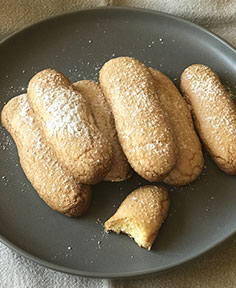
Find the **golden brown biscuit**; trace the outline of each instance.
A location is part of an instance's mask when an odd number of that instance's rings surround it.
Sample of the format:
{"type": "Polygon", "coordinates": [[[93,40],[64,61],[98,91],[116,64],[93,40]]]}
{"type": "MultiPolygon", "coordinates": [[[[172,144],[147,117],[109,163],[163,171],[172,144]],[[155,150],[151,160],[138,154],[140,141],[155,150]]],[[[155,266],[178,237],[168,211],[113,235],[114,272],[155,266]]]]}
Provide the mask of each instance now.
{"type": "Polygon", "coordinates": [[[110,143],[103,136],[94,123],[90,109],[88,108],[85,100],[79,92],[74,90],[72,85],[68,79],[61,73],[51,69],[46,69],[36,74],[29,83],[28,90],[28,100],[37,118],[41,123],[45,137],[56,153],[58,159],[72,174],[80,182],[88,184],[93,184],[98,182],[103,179],[108,172],[111,166],[112,154],[112,148],[110,143]]]}
{"type": "Polygon", "coordinates": [[[71,175],[57,160],[55,153],[46,143],[40,127],[34,118],[34,114],[28,103],[26,93],[10,100],[4,107],[1,116],[2,123],[12,136],[17,146],[21,165],[27,177],[41,198],[53,209],[63,213],[68,216],[78,216],[84,213],[89,206],[91,197],[90,186],[83,184],[79,184],[71,175]]]}
{"type": "Polygon", "coordinates": [[[124,152],[130,164],[137,173],[149,181],[158,181],[164,178],[172,169],[176,161],[176,151],[177,151],[172,133],[165,117],[157,96],[154,81],[148,68],[136,59],[127,57],[120,57],[108,61],[102,68],[100,72],[100,84],[110,106],[115,120],[115,124],[119,139],[124,152]]]}
{"type": "Polygon", "coordinates": [[[204,162],[200,141],[194,129],[190,111],[184,99],[174,84],[169,78],[159,71],[150,68],[150,70],[157,86],[156,90],[161,104],[166,111],[173,131],[175,135],[177,145],[179,151],[176,164],[173,169],[163,181],[168,184],[175,185],[184,185],[190,183],[199,176],[203,168],[204,162]]]}
{"type": "Polygon", "coordinates": [[[226,91],[221,83],[219,78],[215,72],[208,67],[200,64],[195,64],[185,69],[181,76],[181,88],[182,92],[191,106],[193,116],[196,127],[200,136],[211,156],[220,169],[229,174],[236,174],[236,109],[234,104],[228,93],[226,91]]]}
{"type": "Polygon", "coordinates": [[[113,155],[113,159],[111,169],[105,177],[104,180],[114,182],[123,181],[131,177],[131,168],[124,154],[118,139],[117,133],[115,128],[114,119],[110,108],[102,91],[100,87],[96,82],[88,80],[83,80],[73,84],[75,88],[83,95],[90,107],[94,117],[95,122],[98,128],[108,140],[112,145],[113,155]]]}
{"type": "Polygon", "coordinates": [[[145,186],[135,190],[125,198],[116,212],[112,217],[105,222],[105,230],[108,231],[112,230],[117,233],[123,232],[127,234],[135,240],[139,246],[150,250],[152,245],[156,238],[159,230],[161,226],[167,215],[169,207],[169,201],[168,194],[167,190],[162,187],[152,186],[145,186]]]}

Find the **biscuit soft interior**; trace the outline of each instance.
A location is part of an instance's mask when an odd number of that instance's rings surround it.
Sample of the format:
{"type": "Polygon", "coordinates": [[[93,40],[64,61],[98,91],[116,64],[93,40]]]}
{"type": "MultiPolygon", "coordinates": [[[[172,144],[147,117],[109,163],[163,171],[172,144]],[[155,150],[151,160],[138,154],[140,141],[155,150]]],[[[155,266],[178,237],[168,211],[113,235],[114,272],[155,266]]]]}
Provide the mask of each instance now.
{"type": "Polygon", "coordinates": [[[108,230],[112,230],[114,232],[118,234],[122,233],[121,232],[126,234],[131,238],[141,247],[145,248],[149,250],[151,249],[151,245],[146,243],[148,240],[143,229],[137,224],[135,223],[133,219],[118,219],[120,220],[116,220],[111,223],[108,230]]]}

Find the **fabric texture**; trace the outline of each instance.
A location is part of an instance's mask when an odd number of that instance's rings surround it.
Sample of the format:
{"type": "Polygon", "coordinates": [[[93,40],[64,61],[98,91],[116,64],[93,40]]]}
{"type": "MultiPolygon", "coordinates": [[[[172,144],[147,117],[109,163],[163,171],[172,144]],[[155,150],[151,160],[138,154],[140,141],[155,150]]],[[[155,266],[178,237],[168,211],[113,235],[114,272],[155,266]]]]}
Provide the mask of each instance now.
{"type": "MultiPolygon", "coordinates": [[[[116,287],[114,288],[133,287],[141,288],[170,287],[177,288],[182,287],[227,288],[236,287],[236,236],[234,236],[214,250],[189,263],[174,270],[160,275],[156,275],[140,279],[136,279],[113,281],[97,279],[89,279],[65,274],[50,270],[28,260],[12,251],[4,245],[0,243],[0,288],[59,288],[67,287],[72,288],[77,287],[94,288],[116,287]]],[[[223,38],[236,47],[236,9],[235,0],[184,0],[180,1],[174,0],[153,0],[149,1],[133,0],[86,0],[82,1],[76,0],[69,0],[65,1],[61,0],[0,0],[0,39],[23,27],[48,17],[83,8],[89,8],[99,6],[115,5],[122,6],[131,6],[158,10],[180,16],[195,23],[199,24],[216,33],[223,38]]]]}
{"type": "Polygon", "coordinates": [[[2,244],[0,244],[0,288],[75,288],[79,287],[94,288],[107,288],[111,287],[109,280],[97,279],[91,279],[69,275],[54,271],[43,267],[17,254],[2,244]]]}
{"type": "Polygon", "coordinates": [[[141,0],[112,0],[113,5],[117,5],[139,7],[156,10],[172,14],[184,18],[202,26],[216,33],[236,47],[236,35],[235,31],[236,25],[236,4],[235,0],[180,0],[182,1],[174,0],[164,0],[166,1],[158,0],[143,1],[141,0]]]}

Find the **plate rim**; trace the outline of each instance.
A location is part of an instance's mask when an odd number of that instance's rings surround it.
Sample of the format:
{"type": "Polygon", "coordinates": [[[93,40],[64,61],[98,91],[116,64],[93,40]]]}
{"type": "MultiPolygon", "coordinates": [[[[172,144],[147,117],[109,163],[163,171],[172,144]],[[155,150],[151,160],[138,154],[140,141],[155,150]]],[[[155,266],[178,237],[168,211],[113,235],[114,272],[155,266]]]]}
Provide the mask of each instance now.
{"type": "MultiPolygon", "coordinates": [[[[191,262],[196,259],[201,257],[202,255],[210,252],[216,249],[228,239],[232,238],[236,231],[236,229],[230,233],[222,237],[219,241],[215,241],[212,245],[208,245],[206,248],[195,254],[176,263],[169,264],[158,269],[153,268],[146,271],[140,271],[123,273],[107,272],[98,272],[82,271],[53,263],[43,259],[28,252],[18,246],[6,238],[0,233],[0,242],[15,252],[37,264],[52,270],[67,274],[85,277],[101,279],[116,279],[139,278],[154,275],[165,273],[176,269],[179,267],[191,262]]],[[[236,48],[230,43],[222,37],[211,31],[182,17],[168,13],[144,8],[120,6],[101,6],[92,8],[79,9],[75,11],[67,12],[59,15],[51,16],[31,24],[23,26],[23,27],[13,32],[1,40],[0,41],[0,46],[5,44],[16,36],[42,24],[46,22],[55,21],[60,18],[67,17],[81,13],[85,13],[110,10],[113,11],[127,11],[151,14],[155,16],[161,16],[181,22],[202,32],[214,38],[232,51],[236,56],[236,48]]]]}
{"type": "Polygon", "coordinates": [[[228,240],[232,239],[236,233],[236,229],[229,234],[213,244],[209,246],[203,250],[186,259],[184,259],[173,264],[164,266],[164,268],[156,269],[154,268],[150,270],[146,271],[131,272],[123,273],[114,273],[116,272],[108,273],[92,272],[86,271],[82,271],[64,266],[55,264],[51,262],[47,261],[24,250],[13,243],[0,234],[0,242],[13,251],[19,255],[24,257],[42,267],[47,268],[51,270],[66,274],[83,277],[98,279],[109,279],[114,280],[142,278],[149,276],[164,274],[177,269],[194,261],[220,248],[220,246],[228,240]]]}
{"type": "Polygon", "coordinates": [[[175,15],[170,13],[144,8],[124,6],[101,6],[97,7],[80,9],[74,11],[70,11],[57,15],[47,17],[43,19],[37,21],[33,23],[24,25],[20,28],[12,32],[8,35],[2,39],[0,41],[0,45],[1,45],[9,40],[15,36],[32,28],[46,22],[56,20],[63,17],[77,14],[78,13],[88,13],[92,11],[107,10],[114,10],[118,11],[120,10],[136,12],[142,12],[157,15],[161,15],[181,22],[198,29],[207,34],[213,37],[225,45],[235,53],[236,53],[236,45],[235,47],[228,41],[221,36],[214,32],[202,26],[184,18],[185,17],[175,15]]]}

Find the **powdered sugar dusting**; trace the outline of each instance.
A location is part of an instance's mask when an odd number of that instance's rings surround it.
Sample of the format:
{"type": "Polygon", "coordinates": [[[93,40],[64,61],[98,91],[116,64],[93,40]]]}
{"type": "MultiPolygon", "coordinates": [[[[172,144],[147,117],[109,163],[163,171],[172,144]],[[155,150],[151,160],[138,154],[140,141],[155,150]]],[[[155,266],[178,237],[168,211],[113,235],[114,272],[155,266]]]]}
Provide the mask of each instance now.
{"type": "Polygon", "coordinates": [[[58,161],[54,153],[51,149],[45,142],[42,136],[41,129],[37,125],[34,120],[31,108],[27,100],[27,95],[25,94],[17,97],[19,101],[19,121],[21,130],[17,131],[24,134],[20,135],[22,143],[28,153],[24,152],[24,158],[26,159],[30,157],[29,159],[34,162],[32,166],[27,169],[35,169],[34,164],[37,167],[41,166],[40,170],[45,172],[40,176],[42,176],[39,193],[42,198],[46,195],[50,195],[51,201],[54,203],[58,203],[58,207],[67,206],[76,195],[79,187],[78,184],[72,176],[66,172],[62,166],[58,161]],[[51,177],[56,177],[57,181],[55,183],[52,181],[46,181],[51,177]],[[27,154],[31,154],[28,157],[27,154]]]}
{"type": "Polygon", "coordinates": [[[146,169],[159,169],[163,171],[169,167],[174,158],[174,143],[170,129],[165,120],[165,117],[155,92],[155,86],[154,81],[150,73],[145,66],[133,58],[125,57],[120,57],[107,62],[102,69],[100,75],[100,82],[105,93],[112,108],[116,126],[121,143],[128,159],[136,172],[140,173],[134,166],[139,162],[140,167],[148,167],[146,169]]]}
{"type": "MultiPolygon", "coordinates": [[[[120,133],[124,139],[125,138],[129,139],[132,135],[136,135],[137,137],[145,135],[147,140],[146,147],[148,151],[153,150],[158,147],[160,148],[163,144],[161,140],[161,134],[160,137],[155,137],[157,133],[151,129],[146,129],[148,127],[160,127],[160,117],[163,121],[163,116],[157,113],[154,114],[152,118],[148,117],[155,109],[152,104],[152,101],[149,101],[150,96],[154,94],[153,90],[149,88],[153,85],[145,75],[139,74],[135,72],[135,63],[131,62],[127,65],[127,69],[121,73],[119,73],[121,77],[117,77],[117,74],[111,75],[109,81],[112,85],[111,94],[122,95],[119,99],[120,102],[118,107],[113,109],[119,109],[118,115],[123,115],[122,118],[127,119],[129,118],[131,112],[132,116],[132,125],[130,125],[129,121],[124,121],[125,126],[120,133]],[[132,109],[126,109],[132,104],[129,102],[134,102],[135,100],[135,105],[132,106],[132,109]],[[122,79],[129,79],[127,84],[127,81],[122,81],[122,79]],[[140,118],[142,118],[140,122],[140,118]],[[147,132],[148,131],[148,136],[146,130],[147,132]]],[[[140,149],[140,148],[137,142],[136,149],[140,149]]],[[[167,130],[162,132],[163,134],[168,131],[167,130]]]]}
{"type": "Polygon", "coordinates": [[[202,65],[193,65],[186,69],[184,73],[183,72],[184,81],[188,81],[188,89],[187,93],[195,96],[193,97],[189,97],[191,104],[194,108],[194,113],[198,119],[203,119],[204,123],[199,120],[199,124],[201,128],[202,133],[204,133],[204,137],[210,145],[215,145],[218,150],[225,154],[223,158],[225,158],[227,153],[232,153],[232,148],[236,143],[236,109],[231,97],[224,88],[218,77],[209,67],[202,65]],[[212,133],[207,133],[208,130],[212,133]]]}
{"type": "Polygon", "coordinates": [[[111,110],[101,89],[99,85],[95,82],[88,80],[85,80],[74,83],[74,87],[81,93],[86,100],[90,107],[97,127],[99,129],[112,145],[113,155],[113,163],[109,173],[105,176],[104,181],[119,181],[127,179],[130,175],[130,167],[121,147],[118,138],[113,117],[111,110]]]}
{"type": "Polygon", "coordinates": [[[60,162],[71,172],[74,177],[83,183],[94,183],[101,180],[108,171],[112,156],[112,151],[110,143],[103,136],[96,126],[91,111],[84,98],[78,91],[74,90],[70,81],[61,73],[51,69],[47,69],[37,73],[31,80],[28,89],[28,98],[31,106],[41,123],[44,135],[46,139],[53,148],[60,162]]]}
{"type": "Polygon", "coordinates": [[[165,179],[165,183],[174,185],[176,184],[180,185],[188,183],[198,176],[201,170],[203,160],[200,143],[193,126],[190,112],[186,103],[182,96],[171,80],[165,75],[159,71],[151,68],[149,69],[156,83],[156,89],[159,100],[166,113],[166,117],[170,123],[175,136],[179,151],[175,167],[172,170],[165,179]]]}
{"type": "Polygon", "coordinates": [[[44,109],[48,114],[48,118],[46,122],[46,126],[50,129],[51,134],[55,134],[59,131],[64,134],[75,136],[82,135],[80,134],[87,135],[88,133],[88,127],[84,123],[89,123],[94,120],[87,115],[85,107],[86,103],[82,95],[75,91],[70,87],[66,87],[60,84],[61,80],[59,75],[52,70],[47,70],[47,74],[41,71],[43,77],[38,78],[37,81],[33,82],[32,87],[37,95],[37,100],[40,106],[42,104],[44,109]]]}
{"type": "Polygon", "coordinates": [[[20,117],[20,121],[24,123],[28,123],[29,127],[32,128],[33,116],[32,118],[29,114],[29,110],[31,109],[27,100],[27,94],[22,94],[19,99],[21,100],[20,103],[20,111],[19,113],[20,117]]]}

